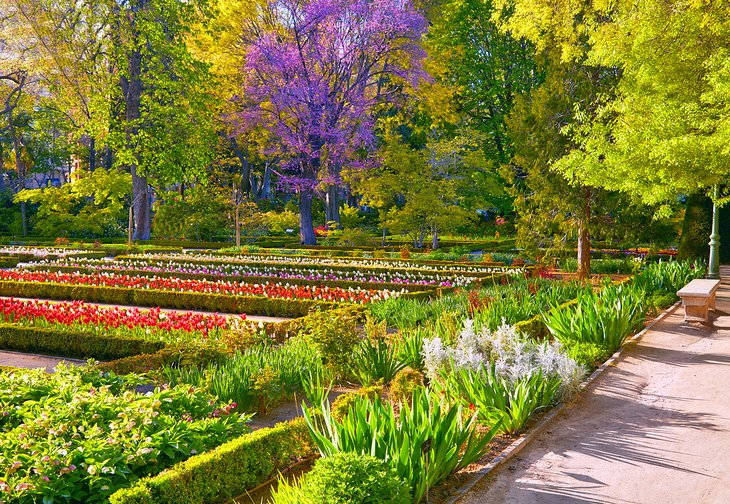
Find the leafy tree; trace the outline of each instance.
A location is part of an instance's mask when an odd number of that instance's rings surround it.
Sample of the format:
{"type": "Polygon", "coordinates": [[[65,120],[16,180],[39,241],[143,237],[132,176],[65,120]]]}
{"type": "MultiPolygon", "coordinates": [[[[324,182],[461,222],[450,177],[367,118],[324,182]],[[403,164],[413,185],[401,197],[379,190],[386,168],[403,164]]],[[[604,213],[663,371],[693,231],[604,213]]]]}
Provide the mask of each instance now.
{"type": "Polygon", "coordinates": [[[415,149],[394,135],[389,135],[382,150],[382,164],[378,167],[354,174],[353,180],[365,203],[380,209],[383,228],[410,236],[415,248],[422,248],[426,234],[430,232],[433,239],[432,248],[438,248],[438,231],[452,230],[469,217],[469,212],[462,208],[458,193],[464,169],[463,159],[458,156],[467,157],[469,149],[462,146],[458,155],[441,143],[433,140],[425,149],[415,149]]]}
{"type": "MultiPolygon", "coordinates": [[[[620,78],[609,99],[600,104],[594,115],[573,132],[574,148],[552,166],[571,180],[636,196],[646,204],[661,205],[660,215],[668,215],[678,195],[705,192],[713,185],[726,181],[728,173],[728,134],[730,94],[727,77],[730,73],[728,59],[730,6],[723,2],[649,1],[638,3],[626,0],[604,3],[533,0],[518,0],[509,25],[543,46],[551,42],[540,34],[553,33],[561,49],[564,61],[584,60],[593,65],[615,68],[620,78]],[[539,12],[543,16],[531,16],[529,12],[539,12]]],[[[694,215],[693,207],[689,206],[686,216],[694,215]]],[[[686,223],[686,231],[694,226],[686,223]]]]}
{"type": "Polygon", "coordinates": [[[300,234],[302,244],[316,243],[312,219],[312,201],[316,188],[321,184],[339,184],[341,167],[369,149],[373,141],[373,109],[376,104],[388,99],[391,81],[404,78],[414,81],[419,75],[417,68],[422,53],[418,42],[424,30],[424,19],[409,3],[398,0],[271,0],[261,13],[248,23],[243,35],[246,45],[244,99],[239,119],[246,129],[260,124],[280,143],[285,171],[284,182],[299,194],[300,234]]]}
{"type": "Polygon", "coordinates": [[[509,112],[516,96],[529,90],[540,82],[541,75],[534,61],[532,44],[524,39],[516,39],[508,32],[502,31],[494,20],[497,11],[492,0],[449,0],[439,4],[434,10],[425,45],[429,55],[429,68],[434,77],[450,89],[457,111],[469,126],[485,135],[483,146],[486,157],[496,163],[503,163],[509,160],[510,141],[507,135],[504,119],[509,112]]]}
{"type": "Polygon", "coordinates": [[[62,236],[90,238],[95,237],[123,236],[126,226],[126,214],[124,200],[131,190],[131,175],[114,170],[97,168],[94,172],[85,174],[77,180],[59,187],[48,187],[43,189],[23,190],[16,195],[16,202],[28,202],[39,205],[36,217],[35,229],[42,235],[47,237],[62,236]]]}
{"type": "Polygon", "coordinates": [[[112,5],[112,46],[114,50],[114,63],[118,71],[119,84],[115,98],[121,111],[112,123],[111,143],[115,151],[115,165],[129,168],[132,175],[135,239],[149,239],[151,224],[150,215],[148,177],[152,176],[162,184],[192,180],[197,176],[202,176],[211,158],[215,134],[207,108],[208,102],[206,66],[193,58],[185,42],[192,25],[204,19],[205,1],[180,2],[176,0],[129,0],[112,5]]]}

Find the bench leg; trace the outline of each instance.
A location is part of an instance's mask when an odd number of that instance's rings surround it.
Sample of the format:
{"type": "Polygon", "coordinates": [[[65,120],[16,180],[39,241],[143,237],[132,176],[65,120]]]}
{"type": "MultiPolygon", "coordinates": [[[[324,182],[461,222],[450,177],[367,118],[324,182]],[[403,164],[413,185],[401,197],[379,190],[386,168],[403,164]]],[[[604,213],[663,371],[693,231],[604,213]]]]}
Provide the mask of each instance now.
{"type": "Polygon", "coordinates": [[[709,320],[709,304],[704,304],[700,305],[684,305],[685,309],[685,322],[698,322],[707,323],[709,320]]]}
{"type": "Polygon", "coordinates": [[[710,309],[715,310],[716,308],[716,292],[714,292],[710,297],[708,305],[710,309]]]}

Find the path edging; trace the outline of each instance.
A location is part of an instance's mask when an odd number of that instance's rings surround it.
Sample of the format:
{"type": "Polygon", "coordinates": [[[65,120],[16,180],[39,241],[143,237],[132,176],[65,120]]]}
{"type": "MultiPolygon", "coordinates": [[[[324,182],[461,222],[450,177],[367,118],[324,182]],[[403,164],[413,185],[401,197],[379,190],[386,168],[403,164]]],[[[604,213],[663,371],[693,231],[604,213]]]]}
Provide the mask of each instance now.
{"type": "Polygon", "coordinates": [[[460,488],[457,494],[446,500],[444,504],[456,504],[479,483],[495,470],[519,453],[526,445],[543,432],[552,421],[569,406],[610,367],[614,366],[629,345],[635,343],[656,325],[665,319],[681,306],[681,301],[678,301],[663,312],[646,327],[636,334],[626,340],[622,346],[607,360],[580,384],[576,393],[570,401],[559,404],[548,413],[530,430],[520,436],[484,467],[475,473],[476,475],[460,488]]]}

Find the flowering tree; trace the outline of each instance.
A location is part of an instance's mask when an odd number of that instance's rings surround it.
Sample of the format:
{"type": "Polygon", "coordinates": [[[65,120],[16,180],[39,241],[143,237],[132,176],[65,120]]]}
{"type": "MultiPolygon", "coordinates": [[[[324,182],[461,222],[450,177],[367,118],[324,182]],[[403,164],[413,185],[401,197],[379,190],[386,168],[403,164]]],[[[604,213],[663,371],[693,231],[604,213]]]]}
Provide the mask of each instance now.
{"type": "Polygon", "coordinates": [[[282,183],[299,194],[301,243],[316,244],[312,218],[312,201],[316,187],[339,184],[341,166],[356,164],[356,160],[363,160],[373,144],[374,107],[388,99],[400,83],[416,84],[420,76],[421,49],[419,43],[425,29],[425,20],[407,0],[270,0],[247,25],[243,37],[246,45],[245,76],[241,110],[236,119],[234,129],[241,133],[263,125],[277,141],[276,153],[284,155],[282,183]]]}

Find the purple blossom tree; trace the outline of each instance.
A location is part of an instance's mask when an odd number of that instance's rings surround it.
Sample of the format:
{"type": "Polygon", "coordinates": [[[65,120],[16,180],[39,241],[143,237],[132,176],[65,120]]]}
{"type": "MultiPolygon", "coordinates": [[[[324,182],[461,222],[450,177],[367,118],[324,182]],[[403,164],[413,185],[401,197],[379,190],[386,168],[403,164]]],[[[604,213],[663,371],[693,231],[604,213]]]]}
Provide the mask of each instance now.
{"type": "Polygon", "coordinates": [[[281,183],[299,194],[300,236],[302,244],[316,244],[312,218],[312,201],[317,188],[338,183],[342,166],[353,166],[364,159],[374,144],[374,110],[376,105],[387,100],[400,83],[416,85],[422,74],[420,63],[423,57],[420,41],[425,31],[425,18],[413,8],[409,0],[270,0],[245,28],[246,60],[240,111],[235,120],[236,132],[240,134],[262,127],[269,131],[277,144],[274,151],[284,159],[281,183]]]}

